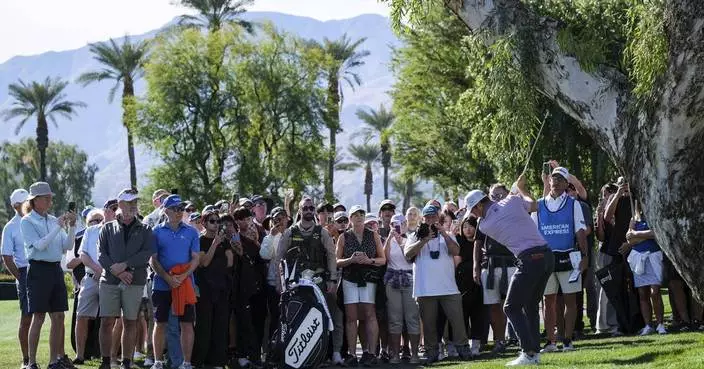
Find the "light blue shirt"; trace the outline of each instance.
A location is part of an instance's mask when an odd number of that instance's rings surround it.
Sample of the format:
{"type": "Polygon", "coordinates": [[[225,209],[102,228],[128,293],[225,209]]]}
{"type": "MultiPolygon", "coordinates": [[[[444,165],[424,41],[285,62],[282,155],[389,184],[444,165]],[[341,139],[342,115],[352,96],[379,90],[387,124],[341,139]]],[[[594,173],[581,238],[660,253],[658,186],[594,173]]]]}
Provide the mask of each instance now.
{"type": "MultiPolygon", "coordinates": [[[[87,228],[84,233],[82,238],[79,250],[79,254],[84,254],[90,257],[95,263],[99,263],[98,260],[98,245],[99,235],[103,225],[94,225],[87,228]]],[[[91,268],[86,265],[86,271],[94,274],[97,272],[91,268]]]]}
{"type": "Polygon", "coordinates": [[[68,234],[59,226],[57,218],[51,215],[44,217],[33,210],[29,214],[23,217],[21,221],[21,228],[27,259],[48,262],[60,262],[65,251],[72,249],[75,237],[75,227],[70,227],[68,234]]]}
{"type": "Polygon", "coordinates": [[[27,267],[28,266],[21,229],[21,222],[22,218],[17,212],[15,215],[4,227],[2,233],[1,253],[5,256],[12,256],[15,264],[19,268],[27,267]]]}

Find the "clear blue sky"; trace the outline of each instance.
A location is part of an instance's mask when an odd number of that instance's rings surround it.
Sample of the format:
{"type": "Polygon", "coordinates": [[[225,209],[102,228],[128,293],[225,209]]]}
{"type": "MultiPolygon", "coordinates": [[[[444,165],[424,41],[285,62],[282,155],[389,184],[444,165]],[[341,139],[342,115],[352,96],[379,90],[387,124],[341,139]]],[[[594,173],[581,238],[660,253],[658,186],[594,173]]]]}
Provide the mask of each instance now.
{"type": "MultiPolygon", "coordinates": [[[[100,41],[129,34],[140,34],[158,28],[177,16],[187,11],[172,4],[173,0],[0,0],[0,64],[15,55],[31,55],[49,51],[55,51],[79,48],[90,42],[100,41]]],[[[275,11],[290,14],[306,16],[321,20],[342,19],[366,13],[373,13],[388,16],[388,7],[375,0],[256,0],[250,11],[275,11]]]]}

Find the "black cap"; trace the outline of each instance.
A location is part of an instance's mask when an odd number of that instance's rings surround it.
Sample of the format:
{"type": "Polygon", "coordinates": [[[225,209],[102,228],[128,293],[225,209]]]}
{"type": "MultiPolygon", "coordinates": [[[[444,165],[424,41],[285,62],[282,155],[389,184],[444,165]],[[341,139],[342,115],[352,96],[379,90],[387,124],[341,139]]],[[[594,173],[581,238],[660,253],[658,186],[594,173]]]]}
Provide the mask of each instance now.
{"type": "Polygon", "coordinates": [[[114,199],[108,199],[104,204],[103,209],[108,209],[113,206],[118,204],[118,203],[117,199],[113,198],[114,199]]]}
{"type": "Polygon", "coordinates": [[[326,202],[319,204],[316,208],[316,213],[327,212],[331,213],[335,211],[334,210],[333,206],[326,202]]]}
{"type": "Polygon", "coordinates": [[[245,207],[240,207],[236,209],[232,215],[235,220],[242,220],[248,217],[252,217],[253,215],[250,209],[249,209],[245,207]]]}

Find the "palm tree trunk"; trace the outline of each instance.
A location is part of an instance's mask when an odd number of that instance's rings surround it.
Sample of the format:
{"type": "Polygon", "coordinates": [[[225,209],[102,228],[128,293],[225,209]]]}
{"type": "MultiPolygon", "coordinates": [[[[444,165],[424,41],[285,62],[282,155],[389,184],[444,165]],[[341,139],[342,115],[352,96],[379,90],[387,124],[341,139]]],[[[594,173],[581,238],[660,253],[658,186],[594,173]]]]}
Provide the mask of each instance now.
{"type": "Polygon", "coordinates": [[[327,201],[333,201],[334,199],[333,182],[334,184],[334,173],[336,153],[336,136],[337,128],[330,128],[329,147],[328,170],[325,186],[325,197],[327,201]]]}
{"type": "Polygon", "coordinates": [[[371,165],[371,163],[367,163],[365,171],[365,181],[364,192],[366,196],[367,206],[367,213],[371,212],[371,196],[373,192],[373,175],[371,165]]]}
{"type": "Polygon", "coordinates": [[[41,114],[38,118],[36,133],[37,137],[36,139],[39,152],[40,156],[40,181],[46,181],[47,179],[46,154],[46,150],[48,146],[48,128],[47,124],[46,117],[41,114]]]}
{"type": "Polygon", "coordinates": [[[123,124],[127,132],[127,137],[128,153],[130,168],[130,182],[132,187],[137,188],[137,178],[134,147],[133,138],[131,129],[136,119],[136,102],[134,99],[134,88],[131,79],[127,78],[124,82],[123,87],[123,99],[122,103],[123,107],[123,124]]]}
{"type": "Polygon", "coordinates": [[[339,116],[340,106],[339,83],[337,71],[330,71],[328,79],[327,107],[326,122],[330,132],[329,143],[329,151],[327,177],[325,184],[325,197],[327,201],[334,201],[334,173],[336,154],[336,135],[340,128],[339,116]]]}
{"type": "Polygon", "coordinates": [[[403,203],[403,212],[405,213],[407,210],[411,205],[412,198],[414,191],[413,181],[410,177],[406,181],[405,187],[405,191],[403,203]]]}

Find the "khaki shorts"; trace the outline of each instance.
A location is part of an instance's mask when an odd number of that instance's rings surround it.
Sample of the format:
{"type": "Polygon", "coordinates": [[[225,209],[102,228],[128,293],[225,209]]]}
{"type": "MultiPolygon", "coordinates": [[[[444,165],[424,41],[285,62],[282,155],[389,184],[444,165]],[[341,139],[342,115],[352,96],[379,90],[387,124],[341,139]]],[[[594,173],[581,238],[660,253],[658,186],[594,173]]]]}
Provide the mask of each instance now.
{"type": "Polygon", "coordinates": [[[80,284],[80,291],[78,295],[78,302],[76,312],[76,316],[80,317],[95,318],[98,316],[99,308],[99,283],[87,275],[85,275],[80,284]]]}
{"type": "Polygon", "coordinates": [[[99,290],[100,317],[122,317],[128,320],[138,320],[140,306],[144,289],[144,285],[134,285],[126,286],[112,285],[101,282],[99,290]]]}
{"type": "Polygon", "coordinates": [[[577,281],[570,283],[569,281],[569,277],[572,271],[562,271],[560,272],[553,272],[550,276],[547,283],[545,290],[544,295],[552,295],[558,293],[558,286],[563,294],[572,294],[577,293],[582,290],[582,280],[581,273],[577,281]]]}

